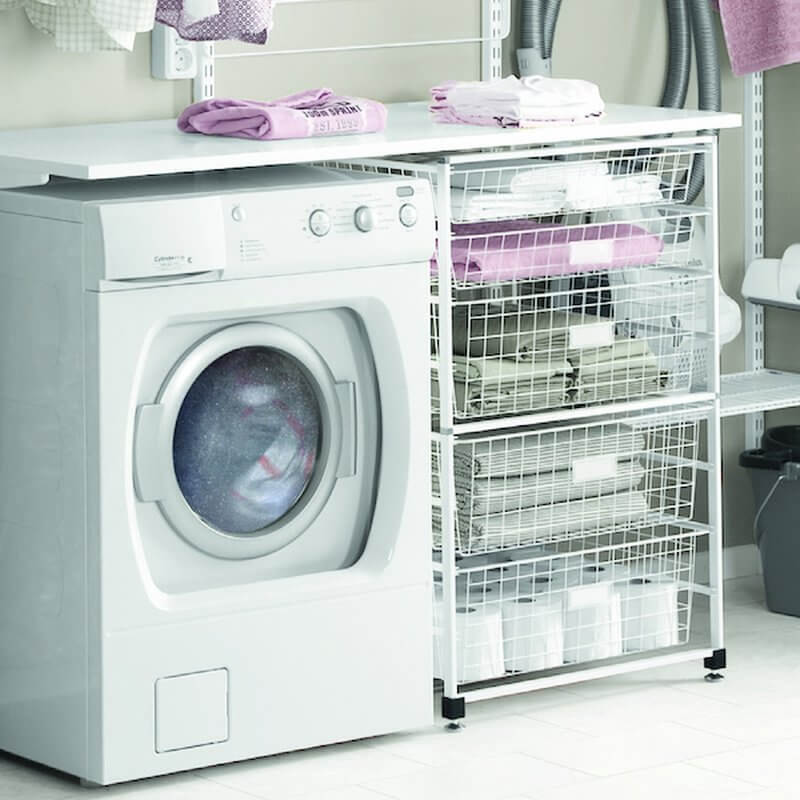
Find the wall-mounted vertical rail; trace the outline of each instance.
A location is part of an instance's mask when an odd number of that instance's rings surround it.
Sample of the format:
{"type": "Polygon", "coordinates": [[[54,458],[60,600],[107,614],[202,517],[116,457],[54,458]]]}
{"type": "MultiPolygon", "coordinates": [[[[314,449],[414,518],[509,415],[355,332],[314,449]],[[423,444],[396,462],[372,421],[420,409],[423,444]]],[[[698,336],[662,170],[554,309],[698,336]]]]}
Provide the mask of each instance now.
{"type": "MultiPolygon", "coordinates": [[[[757,72],[746,77],[744,92],[745,200],[745,250],[744,255],[745,269],[753,260],[764,256],[764,88],[763,73],[757,72]]],[[[762,305],[745,302],[745,368],[748,372],[761,369],[765,366],[764,339],[764,309],[762,305]]],[[[764,429],[764,412],[757,412],[746,415],[746,448],[751,449],[759,446],[764,429]]]]}
{"type": "Polygon", "coordinates": [[[214,97],[215,93],[215,46],[213,42],[203,42],[196,45],[197,72],[193,80],[192,92],[193,102],[200,102],[214,97]]]}
{"type": "Polygon", "coordinates": [[[506,26],[505,14],[510,13],[510,6],[502,0],[482,0],[482,36],[484,40],[481,46],[481,79],[486,80],[502,78],[503,38],[503,31],[506,26]]]}

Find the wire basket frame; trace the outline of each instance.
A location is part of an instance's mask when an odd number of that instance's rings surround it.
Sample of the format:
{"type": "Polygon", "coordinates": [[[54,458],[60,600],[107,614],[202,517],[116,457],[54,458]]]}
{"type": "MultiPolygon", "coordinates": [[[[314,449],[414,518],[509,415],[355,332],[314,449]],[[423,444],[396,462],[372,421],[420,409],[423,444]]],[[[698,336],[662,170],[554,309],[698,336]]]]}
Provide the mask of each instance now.
{"type": "MultiPolygon", "coordinates": [[[[456,583],[455,643],[458,683],[469,683],[618,657],[689,644],[690,636],[697,541],[708,533],[675,525],[658,525],[625,532],[609,532],[516,552],[503,562],[497,553],[484,559],[462,559],[456,583]]],[[[434,673],[442,678],[442,655],[445,626],[441,584],[434,582],[434,673]]]]}
{"type": "MultiPolygon", "coordinates": [[[[455,553],[464,556],[586,538],[610,530],[634,529],[658,522],[693,518],[702,415],[694,408],[657,414],[617,415],[583,424],[540,428],[521,433],[500,432],[456,441],[453,447],[455,502],[452,523],[455,553]]],[[[445,522],[442,516],[441,487],[446,485],[441,470],[440,440],[434,440],[432,454],[433,478],[433,547],[440,550],[445,522]]]]}
{"type": "MultiPolygon", "coordinates": [[[[530,413],[541,410],[633,400],[658,395],[684,393],[706,386],[709,370],[699,355],[707,349],[710,340],[707,296],[713,287],[713,275],[688,268],[680,270],[631,271],[612,284],[590,274],[559,280],[517,282],[488,300],[484,292],[460,291],[452,303],[452,397],[454,418],[462,420],[530,413]]],[[[433,412],[439,414],[440,313],[443,306],[433,302],[431,330],[432,346],[433,412]]]]}
{"type": "MultiPolygon", "coordinates": [[[[708,154],[709,144],[700,137],[679,139],[645,140],[640,139],[622,140],[611,144],[598,141],[576,146],[543,146],[531,148],[501,148],[489,154],[452,156],[447,159],[452,165],[448,189],[452,201],[448,221],[455,223],[499,220],[532,217],[556,219],[564,214],[601,211],[614,208],[685,204],[687,196],[687,177],[697,157],[708,154]]],[[[438,183],[437,165],[430,156],[405,156],[392,159],[373,159],[324,163],[327,167],[377,174],[428,179],[436,190],[438,183]]]]}

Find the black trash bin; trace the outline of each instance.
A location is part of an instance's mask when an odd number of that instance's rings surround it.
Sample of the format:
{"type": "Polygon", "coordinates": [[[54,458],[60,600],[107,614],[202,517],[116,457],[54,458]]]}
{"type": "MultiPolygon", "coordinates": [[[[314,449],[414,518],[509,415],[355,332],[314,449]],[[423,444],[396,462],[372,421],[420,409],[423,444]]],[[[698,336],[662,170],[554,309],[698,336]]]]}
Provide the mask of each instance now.
{"type": "Polygon", "coordinates": [[[767,605],[772,612],[800,616],[800,482],[800,425],[771,428],[762,436],[762,448],[745,451],[740,455],[740,464],[748,469],[754,490],[756,509],[754,533],[761,557],[767,605]]]}

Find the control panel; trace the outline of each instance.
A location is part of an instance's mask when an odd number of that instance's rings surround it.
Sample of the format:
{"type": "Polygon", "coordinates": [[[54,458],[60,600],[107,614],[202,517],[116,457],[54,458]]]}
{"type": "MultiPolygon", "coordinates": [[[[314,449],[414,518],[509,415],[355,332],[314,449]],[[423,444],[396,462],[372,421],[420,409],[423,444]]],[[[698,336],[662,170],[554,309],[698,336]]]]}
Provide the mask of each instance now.
{"type": "Polygon", "coordinates": [[[151,184],[162,194],[142,194],[120,202],[114,198],[86,204],[87,246],[97,267],[89,281],[166,280],[213,273],[216,280],[412,263],[430,260],[435,247],[435,221],[431,189],[427,181],[295,167],[275,170],[262,170],[237,176],[214,176],[190,182],[183,190],[179,177],[151,184]]]}
{"type": "Polygon", "coordinates": [[[223,195],[228,263],[227,272],[233,270],[239,274],[273,274],[397,263],[430,259],[434,248],[434,215],[429,183],[419,180],[375,178],[367,179],[334,181],[316,186],[223,195]]]}

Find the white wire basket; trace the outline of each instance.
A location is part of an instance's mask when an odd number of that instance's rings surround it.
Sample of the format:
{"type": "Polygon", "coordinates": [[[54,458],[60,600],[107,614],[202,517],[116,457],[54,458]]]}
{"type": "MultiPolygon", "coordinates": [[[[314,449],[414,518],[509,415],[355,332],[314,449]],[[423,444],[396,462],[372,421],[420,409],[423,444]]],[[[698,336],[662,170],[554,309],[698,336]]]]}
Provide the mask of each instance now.
{"type": "MultiPolygon", "coordinates": [[[[460,561],[456,582],[455,641],[458,683],[469,683],[649,652],[688,644],[690,639],[697,541],[707,533],[678,525],[660,525],[619,532],[606,532],[549,545],[460,561]]],[[[443,641],[447,627],[441,580],[434,582],[434,676],[442,677],[444,658],[443,641]]]]}
{"type": "MultiPolygon", "coordinates": [[[[708,371],[705,359],[698,356],[710,346],[709,328],[698,320],[711,308],[706,298],[714,283],[710,273],[688,269],[628,270],[613,283],[588,273],[563,279],[517,282],[491,299],[482,291],[459,291],[451,304],[451,392],[454,418],[461,420],[523,414],[575,406],[636,400],[654,396],[687,393],[708,386],[708,371]]],[[[433,411],[440,414],[441,304],[432,304],[432,379],[433,411]]]]}
{"type": "MultiPolygon", "coordinates": [[[[634,529],[659,522],[693,518],[701,424],[709,410],[690,407],[676,410],[611,416],[585,423],[532,429],[525,432],[502,432],[456,440],[453,446],[454,507],[451,518],[455,553],[466,556],[533,545],[546,545],[614,530],[634,529]]],[[[433,442],[433,547],[441,550],[444,526],[440,442],[433,442]]]]}
{"type": "MultiPolygon", "coordinates": [[[[609,209],[685,204],[687,196],[687,177],[697,156],[707,153],[707,146],[689,141],[677,144],[668,139],[648,141],[638,139],[611,145],[603,141],[575,146],[510,149],[477,156],[475,161],[453,160],[448,190],[450,213],[438,213],[454,223],[463,223],[526,218],[557,219],[566,214],[597,212],[609,209]]],[[[429,156],[406,156],[388,160],[372,159],[343,162],[326,162],[324,166],[345,170],[399,176],[428,178],[437,189],[436,161],[429,156]]]]}

